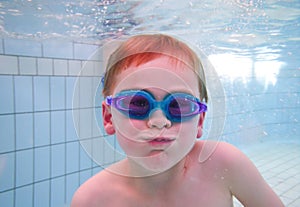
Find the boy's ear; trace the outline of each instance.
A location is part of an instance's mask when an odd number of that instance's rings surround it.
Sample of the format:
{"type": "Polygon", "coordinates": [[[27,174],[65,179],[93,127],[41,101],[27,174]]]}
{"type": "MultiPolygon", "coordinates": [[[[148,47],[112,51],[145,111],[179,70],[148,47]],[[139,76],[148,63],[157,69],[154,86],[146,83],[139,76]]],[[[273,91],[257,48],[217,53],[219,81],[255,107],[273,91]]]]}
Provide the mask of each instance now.
{"type": "Polygon", "coordinates": [[[201,138],[201,137],[203,133],[203,125],[205,117],[205,112],[204,112],[202,113],[201,113],[199,118],[198,127],[197,138],[201,138]]]}
{"type": "Polygon", "coordinates": [[[112,118],[111,109],[105,102],[104,100],[102,103],[102,112],[103,122],[104,128],[107,134],[110,135],[114,134],[115,133],[115,129],[112,122],[112,118]]]}

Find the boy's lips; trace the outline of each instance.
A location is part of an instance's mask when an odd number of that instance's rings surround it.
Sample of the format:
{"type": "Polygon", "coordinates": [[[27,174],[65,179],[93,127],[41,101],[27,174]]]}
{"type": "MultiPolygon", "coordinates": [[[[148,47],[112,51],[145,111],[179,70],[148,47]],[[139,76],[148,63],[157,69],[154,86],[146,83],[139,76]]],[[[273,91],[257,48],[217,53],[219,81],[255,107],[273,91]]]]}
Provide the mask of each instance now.
{"type": "Polygon", "coordinates": [[[146,141],[152,146],[157,147],[161,146],[162,147],[166,147],[168,146],[175,141],[175,138],[159,137],[155,137],[157,138],[150,139],[146,141]]]}

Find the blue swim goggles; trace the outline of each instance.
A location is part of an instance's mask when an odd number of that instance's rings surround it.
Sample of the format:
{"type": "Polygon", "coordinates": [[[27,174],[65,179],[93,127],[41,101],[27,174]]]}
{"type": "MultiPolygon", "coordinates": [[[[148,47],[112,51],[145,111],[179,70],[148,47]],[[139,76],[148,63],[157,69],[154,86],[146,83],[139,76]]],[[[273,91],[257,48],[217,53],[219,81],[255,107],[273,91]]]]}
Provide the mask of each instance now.
{"type": "Polygon", "coordinates": [[[197,98],[189,94],[179,92],[166,95],[162,101],[156,101],[153,95],[147,91],[139,90],[127,90],[119,93],[114,97],[110,96],[106,96],[106,104],[112,106],[128,117],[132,119],[144,120],[148,118],[155,109],[161,109],[165,115],[170,121],[175,122],[181,122],[189,119],[196,115],[207,111],[207,107],[205,103],[203,103],[197,98]]]}

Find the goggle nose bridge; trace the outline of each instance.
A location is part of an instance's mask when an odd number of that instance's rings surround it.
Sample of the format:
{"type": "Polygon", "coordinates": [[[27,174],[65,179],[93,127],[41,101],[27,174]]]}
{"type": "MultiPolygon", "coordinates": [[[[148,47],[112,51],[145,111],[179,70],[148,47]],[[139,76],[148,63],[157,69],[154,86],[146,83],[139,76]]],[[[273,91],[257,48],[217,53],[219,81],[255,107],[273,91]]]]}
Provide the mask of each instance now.
{"type": "Polygon", "coordinates": [[[169,119],[167,112],[166,101],[165,99],[160,101],[158,101],[154,99],[151,97],[150,109],[149,112],[148,116],[149,118],[152,114],[153,113],[158,110],[161,110],[165,117],[169,119]]]}

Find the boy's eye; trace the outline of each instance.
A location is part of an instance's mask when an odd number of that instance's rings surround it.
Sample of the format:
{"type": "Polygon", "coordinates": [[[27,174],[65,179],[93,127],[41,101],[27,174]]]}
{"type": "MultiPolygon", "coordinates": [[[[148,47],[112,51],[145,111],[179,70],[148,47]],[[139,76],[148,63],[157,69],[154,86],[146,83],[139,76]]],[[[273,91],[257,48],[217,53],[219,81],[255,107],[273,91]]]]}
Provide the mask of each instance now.
{"type": "Polygon", "coordinates": [[[194,104],[191,101],[184,98],[178,98],[173,100],[172,100],[169,105],[169,112],[174,115],[187,114],[193,112],[195,108],[194,104]]]}
{"type": "Polygon", "coordinates": [[[188,109],[191,105],[191,101],[186,99],[178,98],[170,102],[169,107],[174,108],[184,108],[188,107],[188,109]]]}
{"type": "Polygon", "coordinates": [[[149,106],[149,103],[147,99],[143,97],[139,96],[135,96],[130,99],[130,104],[128,105],[135,107],[144,107],[142,108],[149,106]]]}
{"type": "Polygon", "coordinates": [[[169,108],[175,108],[173,109],[177,108],[180,108],[180,105],[177,100],[172,100],[169,105],[169,108]]]}
{"type": "Polygon", "coordinates": [[[181,110],[182,106],[183,108],[181,101],[179,100],[173,99],[175,100],[173,100],[169,103],[168,108],[169,112],[174,115],[180,115],[181,113],[182,108],[181,110]]]}
{"type": "Polygon", "coordinates": [[[149,102],[145,97],[136,95],[134,96],[130,96],[122,99],[119,104],[124,109],[133,111],[138,110],[148,110],[150,106],[149,107],[149,102]]]}

